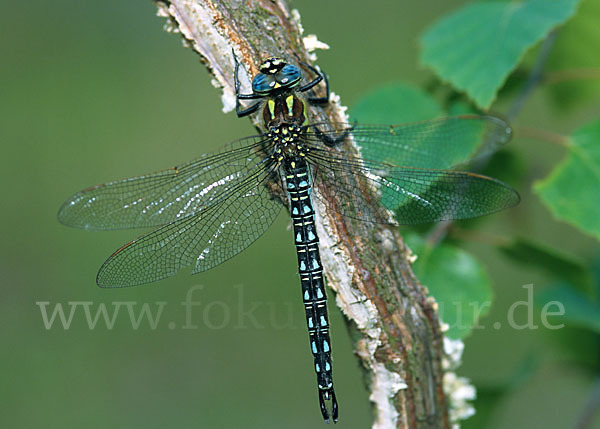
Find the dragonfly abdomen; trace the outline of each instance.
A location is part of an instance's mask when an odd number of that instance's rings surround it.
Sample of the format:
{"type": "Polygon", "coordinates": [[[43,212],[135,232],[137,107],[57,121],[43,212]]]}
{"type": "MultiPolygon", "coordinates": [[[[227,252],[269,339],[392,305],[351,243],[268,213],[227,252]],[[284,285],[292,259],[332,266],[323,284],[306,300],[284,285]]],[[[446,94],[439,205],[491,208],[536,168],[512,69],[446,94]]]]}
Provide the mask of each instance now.
{"type": "Polygon", "coordinates": [[[310,345],[314,360],[314,366],[317,376],[320,406],[324,419],[329,422],[330,412],[335,423],[338,417],[338,407],[333,387],[331,360],[331,347],[323,273],[318,247],[319,241],[316,230],[312,202],[310,196],[311,186],[307,164],[302,157],[295,157],[285,160],[283,167],[286,179],[286,186],[290,199],[290,208],[294,232],[294,238],[297,252],[299,272],[309,334],[310,345]],[[327,406],[327,401],[331,401],[331,411],[327,406]]]}

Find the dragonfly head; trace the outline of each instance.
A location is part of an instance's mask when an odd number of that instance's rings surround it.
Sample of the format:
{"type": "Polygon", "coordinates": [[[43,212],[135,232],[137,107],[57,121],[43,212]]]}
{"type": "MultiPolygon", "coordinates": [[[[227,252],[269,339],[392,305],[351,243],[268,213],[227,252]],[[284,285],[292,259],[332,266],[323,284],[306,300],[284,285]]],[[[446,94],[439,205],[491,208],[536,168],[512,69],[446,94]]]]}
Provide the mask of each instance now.
{"type": "Polygon", "coordinates": [[[265,96],[274,94],[284,92],[293,88],[299,84],[302,78],[301,70],[296,66],[285,62],[282,58],[276,57],[271,57],[264,61],[259,67],[260,72],[254,78],[252,82],[252,88],[254,93],[265,96]]]}

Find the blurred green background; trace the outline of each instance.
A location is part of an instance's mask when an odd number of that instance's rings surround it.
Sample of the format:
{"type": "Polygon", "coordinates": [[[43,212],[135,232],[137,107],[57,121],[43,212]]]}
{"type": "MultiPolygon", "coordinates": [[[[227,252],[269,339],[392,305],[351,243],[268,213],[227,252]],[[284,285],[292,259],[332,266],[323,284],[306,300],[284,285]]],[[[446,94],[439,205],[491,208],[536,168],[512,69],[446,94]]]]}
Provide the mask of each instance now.
{"type": "MultiPolygon", "coordinates": [[[[114,250],[137,235],[136,231],[90,233],[67,228],[56,222],[56,211],[70,194],[94,184],[169,167],[254,132],[249,122],[221,112],[220,93],[210,85],[210,76],[192,51],[183,48],[179,36],[167,34],[152,2],[33,0],[4,4],[1,19],[0,132],[3,150],[1,280],[2,370],[0,423],[2,427],[186,427],[303,428],[322,425],[304,321],[292,238],[284,214],[251,248],[216,269],[193,277],[187,272],[156,284],[120,290],[100,290],[94,283],[98,267],[114,250]],[[159,306],[164,307],[155,330],[145,320],[134,330],[124,303],[111,330],[102,319],[91,329],[83,312],[87,304],[93,317],[103,303],[112,314],[114,302],[130,302],[136,317],[146,303],[154,314],[159,306]],[[44,325],[42,308],[51,313],[59,303],[67,314],[75,307],[69,329],[64,329],[57,319],[49,330],[44,325]],[[183,329],[187,316],[181,303],[189,292],[199,304],[191,313],[196,329],[183,329]]],[[[463,423],[464,428],[565,428],[573,425],[597,383],[600,343],[596,334],[567,324],[563,329],[516,330],[504,325],[509,305],[528,298],[523,285],[533,284],[534,295],[555,281],[546,271],[507,259],[484,239],[463,244],[481,259],[494,285],[494,307],[468,339],[459,375],[469,377],[478,389],[477,415],[463,423]]],[[[332,47],[319,53],[318,63],[329,75],[333,90],[350,106],[364,93],[388,82],[402,81],[425,86],[433,75],[418,66],[418,36],[437,18],[465,2],[428,1],[418,4],[406,1],[384,1],[368,5],[361,1],[327,2],[312,0],[291,3],[300,10],[305,29],[332,47]]],[[[598,257],[598,242],[566,224],[556,222],[529,189],[532,182],[545,176],[565,152],[559,147],[520,137],[518,133],[509,146],[524,171],[516,185],[523,198],[520,206],[483,220],[478,230],[492,234],[521,236],[555,246],[587,267],[598,257]]],[[[372,417],[366,389],[340,311],[331,304],[335,382],[341,411],[340,427],[369,428],[372,417]]],[[[538,90],[515,122],[565,134],[600,114],[598,99],[566,114],[549,102],[546,94],[538,90]]],[[[500,102],[493,109],[502,113],[507,107],[500,102]]]]}

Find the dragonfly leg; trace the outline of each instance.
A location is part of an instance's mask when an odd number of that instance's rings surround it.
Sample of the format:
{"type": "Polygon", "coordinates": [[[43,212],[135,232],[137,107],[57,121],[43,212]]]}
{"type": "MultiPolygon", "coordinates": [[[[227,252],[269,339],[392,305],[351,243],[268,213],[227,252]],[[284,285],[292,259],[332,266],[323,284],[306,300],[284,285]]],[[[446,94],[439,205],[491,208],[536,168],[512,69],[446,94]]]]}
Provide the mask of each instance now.
{"type": "Polygon", "coordinates": [[[326,91],[326,95],[322,97],[307,97],[307,101],[312,104],[324,104],[328,103],[330,95],[330,91],[328,79],[326,74],[319,71],[319,70],[312,66],[303,62],[300,63],[304,65],[316,74],[317,76],[314,80],[303,86],[298,89],[299,92],[304,92],[314,87],[323,80],[325,83],[326,91]]]}
{"type": "Polygon", "coordinates": [[[262,103],[258,102],[245,109],[241,110],[240,109],[239,99],[236,99],[236,112],[237,116],[241,118],[242,117],[247,116],[257,111],[261,104],[262,103]]]}
{"type": "Polygon", "coordinates": [[[252,100],[261,99],[265,97],[256,93],[248,94],[240,94],[240,84],[238,72],[239,72],[239,63],[236,56],[232,48],[233,57],[235,62],[234,83],[236,99],[236,113],[238,117],[243,117],[251,114],[255,112],[260,106],[262,102],[257,102],[245,109],[241,109],[240,101],[238,101],[242,99],[247,100],[252,100]]]}
{"type": "Polygon", "coordinates": [[[332,137],[325,132],[321,131],[317,126],[313,126],[316,135],[326,146],[330,147],[334,147],[346,139],[349,134],[354,130],[355,124],[353,126],[347,129],[341,134],[336,136],[337,137],[332,137]]]}

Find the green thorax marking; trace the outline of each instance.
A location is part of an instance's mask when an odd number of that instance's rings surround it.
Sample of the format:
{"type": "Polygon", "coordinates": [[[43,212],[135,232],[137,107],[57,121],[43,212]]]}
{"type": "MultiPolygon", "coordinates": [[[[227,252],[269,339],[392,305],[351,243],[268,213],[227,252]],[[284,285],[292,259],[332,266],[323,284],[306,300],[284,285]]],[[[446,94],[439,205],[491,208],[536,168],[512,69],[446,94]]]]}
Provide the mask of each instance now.
{"type": "Polygon", "coordinates": [[[283,124],[290,124],[301,125],[306,122],[305,109],[305,105],[303,100],[294,94],[283,95],[285,96],[269,98],[263,109],[263,117],[264,123],[267,129],[278,127],[283,124]]]}

